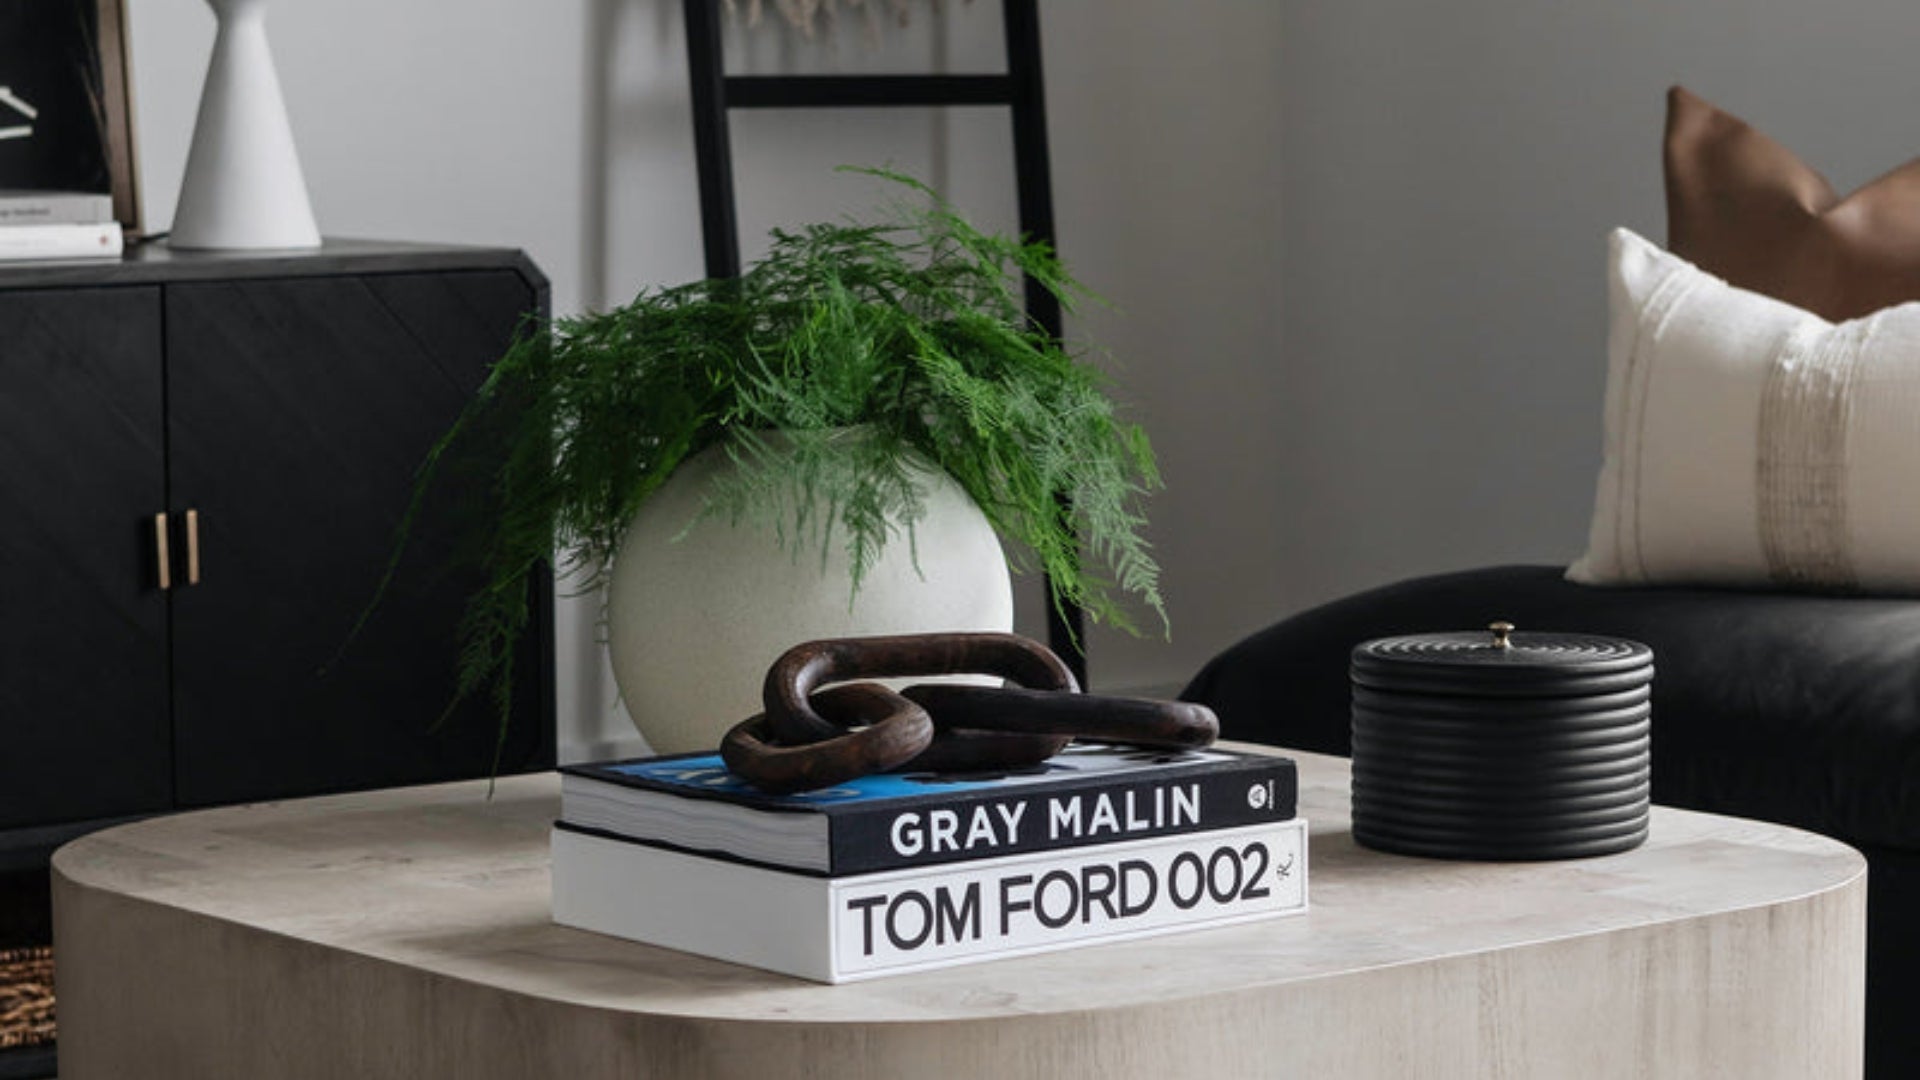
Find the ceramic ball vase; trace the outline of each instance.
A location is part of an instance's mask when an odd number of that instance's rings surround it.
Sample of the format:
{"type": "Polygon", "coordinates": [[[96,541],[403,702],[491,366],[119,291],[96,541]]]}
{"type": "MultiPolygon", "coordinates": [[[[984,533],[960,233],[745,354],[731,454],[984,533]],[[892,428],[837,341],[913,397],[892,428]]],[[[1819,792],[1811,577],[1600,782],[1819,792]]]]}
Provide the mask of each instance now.
{"type": "Polygon", "coordinates": [[[609,585],[607,632],[613,671],[626,710],[653,752],[714,751],[728,727],[761,711],[761,690],[767,669],[788,647],[821,638],[945,631],[1010,631],[1013,613],[1011,582],[1003,549],[983,513],[959,485],[931,464],[917,471],[926,512],[908,531],[898,529],[854,591],[844,526],[837,524],[824,554],[817,542],[783,546],[772,523],[734,523],[719,514],[702,515],[713,479],[736,466],[717,446],[688,460],[642,505],[616,554],[609,585]]]}

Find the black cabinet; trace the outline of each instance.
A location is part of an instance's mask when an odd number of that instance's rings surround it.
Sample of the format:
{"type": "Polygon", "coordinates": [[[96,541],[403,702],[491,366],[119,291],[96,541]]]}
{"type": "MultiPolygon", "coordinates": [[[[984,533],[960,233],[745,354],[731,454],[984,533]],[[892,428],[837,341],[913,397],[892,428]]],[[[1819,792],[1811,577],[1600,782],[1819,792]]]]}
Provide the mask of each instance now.
{"type": "MultiPolygon", "coordinates": [[[[487,775],[496,754],[491,704],[476,699],[436,726],[453,688],[457,624],[475,573],[458,568],[459,514],[475,512],[485,467],[456,471],[421,517],[388,595],[357,635],[350,633],[385,569],[419,464],[529,315],[546,311],[546,281],[520,254],[506,251],[332,242],[312,255],[184,255],[148,247],[120,264],[0,267],[0,854],[50,844],[97,821],[175,808],[487,775]]],[[[550,603],[544,580],[533,598],[533,631],[524,643],[515,720],[499,758],[502,772],[551,767],[554,757],[550,603]]]]}
{"type": "Polygon", "coordinates": [[[167,808],[171,799],[170,761],[167,605],[154,580],[143,518],[161,510],[165,501],[161,288],[137,286],[112,289],[31,289],[0,291],[0,830],[51,822],[119,816],[167,808]]]}

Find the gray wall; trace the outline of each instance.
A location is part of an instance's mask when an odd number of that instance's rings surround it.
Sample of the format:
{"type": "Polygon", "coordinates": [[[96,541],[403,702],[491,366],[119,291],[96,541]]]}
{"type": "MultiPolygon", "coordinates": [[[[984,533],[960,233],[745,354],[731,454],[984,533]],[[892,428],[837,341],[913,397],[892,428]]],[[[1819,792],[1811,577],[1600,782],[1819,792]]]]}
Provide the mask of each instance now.
{"type": "Polygon", "coordinates": [[[1827,4],[1709,0],[1674,3],[1518,3],[1472,0],[1443,4],[1360,2],[1286,4],[1279,57],[1282,131],[1283,448],[1273,480],[1295,525],[1285,530],[1286,565],[1267,593],[1282,606],[1312,602],[1400,575],[1505,560],[1565,561],[1582,548],[1599,448],[1598,404],[1604,380],[1604,233],[1617,224],[1665,240],[1659,157],[1665,86],[1678,81],[1756,124],[1806,157],[1844,191],[1920,152],[1920,68],[1910,61],[1920,7],[1891,0],[1847,0],[1827,4]]]}
{"type": "MultiPolygon", "coordinates": [[[[1043,0],[1060,246],[1079,275],[1116,305],[1080,327],[1104,345],[1120,392],[1153,434],[1169,487],[1150,508],[1175,624],[1172,642],[1092,635],[1095,686],[1158,688],[1183,681],[1212,652],[1291,609],[1402,575],[1501,560],[1567,560],[1582,543],[1596,457],[1603,356],[1602,239],[1614,223],[1662,236],[1658,159],[1663,89],[1676,79],[1760,124],[1850,188],[1920,149],[1919,7],[1894,0],[1585,0],[1581,3],[1395,0],[1043,0]]],[[[670,0],[279,0],[269,23],[321,227],[326,233],[506,244],[526,248],[553,278],[560,311],[600,305],[701,273],[679,4],[670,0]]],[[[985,225],[1012,226],[1010,143],[1001,114],[891,111],[743,114],[734,127],[745,231],[859,206],[868,193],[829,172],[838,163],[889,163],[931,179],[985,225]]],[[[774,25],[732,32],[732,71],[995,70],[1001,63],[996,0],[950,1],[873,43],[857,23],[809,43],[774,25]]],[[[170,219],[213,25],[201,0],[131,0],[139,136],[150,217],[170,219]]],[[[596,644],[591,600],[562,606],[562,753],[602,753],[627,736],[596,644]]],[[[1038,594],[1022,589],[1022,627],[1038,632],[1038,594]]]]}

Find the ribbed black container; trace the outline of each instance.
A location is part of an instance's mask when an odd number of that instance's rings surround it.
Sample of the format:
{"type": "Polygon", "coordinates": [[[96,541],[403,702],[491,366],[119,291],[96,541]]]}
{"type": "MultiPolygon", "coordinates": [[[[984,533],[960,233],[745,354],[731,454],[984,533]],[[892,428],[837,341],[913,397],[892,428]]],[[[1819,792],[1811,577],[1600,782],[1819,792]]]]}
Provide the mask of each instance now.
{"type": "Polygon", "coordinates": [[[1599,855],[1630,849],[1645,840],[1649,819],[1652,652],[1647,646],[1622,639],[1563,633],[1516,633],[1504,622],[1487,631],[1412,635],[1364,642],[1352,651],[1352,820],[1356,841],[1379,850],[1433,857],[1492,860],[1541,860],[1599,855]]]}

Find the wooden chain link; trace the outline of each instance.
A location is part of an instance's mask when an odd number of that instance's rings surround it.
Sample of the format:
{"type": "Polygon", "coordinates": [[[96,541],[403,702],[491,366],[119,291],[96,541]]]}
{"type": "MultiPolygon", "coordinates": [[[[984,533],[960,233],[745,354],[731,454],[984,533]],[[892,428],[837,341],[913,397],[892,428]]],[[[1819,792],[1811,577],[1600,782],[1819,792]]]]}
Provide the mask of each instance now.
{"type": "Polygon", "coordinates": [[[720,752],[728,768],[763,791],[789,793],[825,787],[877,772],[1018,769],[1040,764],[1078,737],[1166,749],[1191,749],[1209,745],[1219,734],[1213,711],[1197,704],[1082,694],[1070,670],[1045,645],[1017,635],[1000,633],[943,633],[812,641],[793,647],[770,667],[763,689],[765,711],[736,725],[723,739],[720,752]],[[845,681],[961,674],[995,675],[1016,685],[996,687],[953,684],[917,684],[897,692],[876,683],[845,681]]]}

